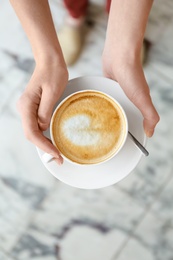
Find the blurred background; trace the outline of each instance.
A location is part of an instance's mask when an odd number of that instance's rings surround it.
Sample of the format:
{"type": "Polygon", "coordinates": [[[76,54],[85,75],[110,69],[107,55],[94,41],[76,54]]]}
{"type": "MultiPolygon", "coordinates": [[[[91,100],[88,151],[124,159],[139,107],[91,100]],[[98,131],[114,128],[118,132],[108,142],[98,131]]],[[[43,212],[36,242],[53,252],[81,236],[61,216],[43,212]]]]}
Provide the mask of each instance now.
{"type": "MultiPolygon", "coordinates": [[[[144,69],[154,103],[160,115],[161,120],[156,130],[154,137],[149,140],[147,147],[150,152],[150,156],[142,160],[131,174],[116,185],[98,190],[81,190],[65,185],[53,177],[45,168],[41,162],[34,146],[25,139],[22,128],[20,118],[16,110],[16,102],[23,91],[34,69],[34,62],[30,46],[26,36],[13,10],[8,1],[1,1],[0,14],[0,260],[103,260],[125,260],[129,259],[138,260],[173,260],[173,254],[173,119],[172,113],[173,109],[173,0],[155,0],[150,16],[146,33],[146,37],[151,43],[144,69]]],[[[87,75],[102,75],[101,62],[101,56],[104,44],[107,21],[107,15],[104,9],[105,2],[101,0],[90,1],[86,25],[86,35],[85,44],[79,60],[75,65],[69,68],[70,78],[87,75]]],[[[61,0],[51,0],[50,4],[57,31],[61,26],[66,15],[61,0]]]]}

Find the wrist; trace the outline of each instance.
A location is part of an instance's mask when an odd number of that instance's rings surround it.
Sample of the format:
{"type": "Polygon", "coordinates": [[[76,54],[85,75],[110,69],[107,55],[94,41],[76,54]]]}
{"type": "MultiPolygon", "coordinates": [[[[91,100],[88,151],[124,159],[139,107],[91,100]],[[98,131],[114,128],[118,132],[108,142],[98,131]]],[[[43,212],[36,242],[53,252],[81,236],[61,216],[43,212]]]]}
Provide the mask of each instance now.
{"type": "Polygon", "coordinates": [[[137,71],[142,70],[140,51],[138,51],[138,47],[136,48],[133,46],[128,48],[120,46],[121,45],[112,47],[111,45],[105,45],[105,47],[102,56],[102,65],[103,71],[105,75],[116,80],[120,82],[122,77],[126,77],[126,73],[129,71],[137,71]]]}
{"type": "Polygon", "coordinates": [[[118,67],[127,66],[135,66],[136,64],[140,64],[140,60],[141,46],[137,44],[132,44],[128,43],[128,45],[124,44],[119,41],[117,44],[113,42],[106,42],[103,52],[102,57],[102,61],[105,68],[105,63],[107,67],[113,67],[118,69],[118,67]]]}
{"type": "MultiPolygon", "coordinates": [[[[36,63],[36,68],[37,72],[41,73],[42,77],[45,77],[45,75],[50,75],[47,77],[51,77],[53,79],[57,77],[54,75],[61,75],[60,77],[68,81],[68,76],[69,78],[67,67],[64,60],[63,56],[60,56],[59,53],[52,51],[48,51],[50,52],[47,52],[42,55],[37,56],[37,59],[35,59],[36,63]]],[[[51,84],[53,85],[55,82],[51,84]]]]}
{"type": "Polygon", "coordinates": [[[67,70],[67,66],[66,66],[62,52],[60,48],[54,48],[50,47],[52,48],[48,48],[40,50],[34,53],[34,56],[36,64],[37,65],[40,67],[41,66],[56,66],[64,68],[66,70],[67,70]]]}

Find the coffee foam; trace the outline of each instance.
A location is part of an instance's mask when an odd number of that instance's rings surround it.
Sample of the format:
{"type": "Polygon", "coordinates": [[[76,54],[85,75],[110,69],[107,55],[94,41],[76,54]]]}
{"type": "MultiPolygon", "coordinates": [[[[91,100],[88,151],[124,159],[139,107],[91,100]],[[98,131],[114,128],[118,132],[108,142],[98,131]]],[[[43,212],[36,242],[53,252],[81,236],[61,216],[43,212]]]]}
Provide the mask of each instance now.
{"type": "Polygon", "coordinates": [[[89,92],[75,94],[63,103],[54,115],[52,129],[55,144],[61,153],[71,160],[78,163],[85,164],[90,164],[99,162],[108,158],[119,148],[123,139],[124,133],[123,129],[124,125],[124,118],[120,110],[119,106],[114,104],[113,101],[103,94],[101,94],[93,91],[89,92]]]}
{"type": "Polygon", "coordinates": [[[66,120],[63,125],[64,136],[75,145],[80,146],[97,145],[101,136],[98,132],[93,130],[94,129],[90,129],[91,121],[91,119],[86,115],[76,115],[66,120]]]}

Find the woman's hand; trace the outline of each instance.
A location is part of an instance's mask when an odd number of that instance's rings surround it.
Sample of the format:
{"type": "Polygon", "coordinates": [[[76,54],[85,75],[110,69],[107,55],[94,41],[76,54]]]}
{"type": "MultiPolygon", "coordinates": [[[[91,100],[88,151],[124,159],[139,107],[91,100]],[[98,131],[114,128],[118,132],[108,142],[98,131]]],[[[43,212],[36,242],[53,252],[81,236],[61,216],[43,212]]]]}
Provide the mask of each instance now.
{"type": "Polygon", "coordinates": [[[159,116],[152,102],[148,85],[145,78],[140,60],[140,53],[136,59],[132,61],[130,61],[128,56],[119,59],[115,52],[114,57],[110,49],[104,51],[103,58],[103,71],[105,76],[112,79],[117,81],[124,91],[127,96],[141,112],[144,118],[143,124],[145,133],[149,138],[153,135],[155,127],[159,120],[159,116]]]}
{"type": "Polygon", "coordinates": [[[22,120],[23,127],[26,138],[36,145],[38,147],[44,151],[52,155],[55,159],[58,164],[62,164],[63,160],[59,153],[59,152],[51,142],[51,141],[44,136],[43,133],[49,126],[52,113],[55,104],[59,99],[67,84],[68,78],[68,73],[66,68],[54,62],[50,64],[46,63],[42,66],[37,65],[33,74],[24,92],[20,98],[18,102],[18,109],[20,113],[22,120]]]}

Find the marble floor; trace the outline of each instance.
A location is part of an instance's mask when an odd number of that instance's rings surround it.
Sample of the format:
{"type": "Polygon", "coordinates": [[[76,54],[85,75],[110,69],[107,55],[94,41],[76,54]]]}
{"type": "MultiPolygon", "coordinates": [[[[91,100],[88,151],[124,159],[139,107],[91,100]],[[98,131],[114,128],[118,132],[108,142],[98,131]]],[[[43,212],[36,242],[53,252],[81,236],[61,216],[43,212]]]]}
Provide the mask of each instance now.
{"type": "MultiPolygon", "coordinates": [[[[160,122],[153,138],[148,141],[148,149],[151,155],[146,159],[142,160],[130,175],[116,185],[98,190],[81,190],[65,185],[53,177],[44,167],[38,157],[35,147],[25,139],[22,128],[20,118],[16,110],[16,102],[23,91],[30,77],[34,67],[34,62],[29,43],[8,1],[1,1],[0,16],[0,260],[102,260],[173,260],[173,138],[173,119],[172,114],[173,104],[173,0],[155,0],[150,16],[146,33],[146,37],[153,43],[149,51],[147,62],[144,68],[146,78],[150,87],[153,100],[161,117],[160,122]]],[[[74,66],[69,68],[70,78],[83,75],[102,75],[101,64],[101,55],[103,47],[106,28],[107,16],[104,12],[103,1],[91,1],[86,27],[87,34],[84,48],[79,61],[74,66]]],[[[50,3],[55,24],[57,29],[61,26],[65,13],[61,0],[51,0],[50,3]]]]}

